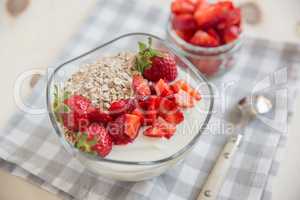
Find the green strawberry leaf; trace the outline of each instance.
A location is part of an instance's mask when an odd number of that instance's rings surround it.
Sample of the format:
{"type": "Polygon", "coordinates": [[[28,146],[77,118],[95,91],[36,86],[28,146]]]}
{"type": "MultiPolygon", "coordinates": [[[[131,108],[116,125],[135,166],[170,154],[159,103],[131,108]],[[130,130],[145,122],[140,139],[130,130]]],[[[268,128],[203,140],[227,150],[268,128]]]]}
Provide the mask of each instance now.
{"type": "Polygon", "coordinates": [[[138,42],[139,50],[139,52],[136,58],[136,65],[135,63],[136,68],[139,72],[143,73],[146,68],[150,67],[152,63],[151,60],[153,57],[157,56],[161,56],[159,51],[152,48],[152,39],[150,36],[148,39],[148,44],[146,44],[142,42],[138,42]]]}
{"type": "Polygon", "coordinates": [[[91,147],[98,143],[97,142],[94,138],[94,140],[88,140],[88,136],[87,133],[83,132],[84,133],[78,134],[78,138],[76,144],[75,142],[75,147],[85,152],[89,153],[93,153],[92,149],[93,148],[91,147]]]}
{"type": "Polygon", "coordinates": [[[63,100],[65,100],[69,98],[70,98],[71,94],[70,92],[66,91],[65,91],[63,95],[63,100]]]}

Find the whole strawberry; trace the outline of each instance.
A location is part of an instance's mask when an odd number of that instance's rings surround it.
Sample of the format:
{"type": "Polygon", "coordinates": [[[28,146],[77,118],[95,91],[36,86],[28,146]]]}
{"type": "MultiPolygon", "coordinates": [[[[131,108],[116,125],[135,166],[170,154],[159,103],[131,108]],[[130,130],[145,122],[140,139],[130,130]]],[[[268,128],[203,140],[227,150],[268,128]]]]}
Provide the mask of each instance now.
{"type": "Polygon", "coordinates": [[[85,132],[80,133],[78,137],[79,137],[77,142],[76,142],[75,146],[82,151],[99,155],[99,156],[104,157],[109,154],[112,149],[112,139],[110,135],[109,135],[104,127],[96,123],[92,123],[85,132]]]}
{"type": "Polygon", "coordinates": [[[168,53],[157,51],[159,50],[152,49],[151,44],[152,46],[152,41],[150,37],[149,40],[149,44],[147,45],[141,42],[139,42],[139,53],[137,57],[136,64],[136,66],[137,70],[141,72],[145,78],[151,81],[155,82],[159,80],[159,79],[163,79],[169,82],[175,80],[178,74],[177,69],[176,62],[174,56],[168,53]]]}

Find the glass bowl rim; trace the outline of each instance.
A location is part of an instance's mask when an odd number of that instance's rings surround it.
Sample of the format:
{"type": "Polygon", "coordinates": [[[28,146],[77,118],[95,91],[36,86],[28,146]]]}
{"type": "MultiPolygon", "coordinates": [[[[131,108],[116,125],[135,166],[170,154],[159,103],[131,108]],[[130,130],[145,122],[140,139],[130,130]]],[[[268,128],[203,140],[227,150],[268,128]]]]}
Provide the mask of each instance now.
{"type": "Polygon", "coordinates": [[[57,66],[50,76],[47,82],[46,93],[46,101],[48,114],[53,127],[54,127],[55,131],[64,147],[74,156],[77,154],[85,154],[83,155],[91,160],[116,164],[133,165],[140,165],[145,166],[162,164],[175,159],[182,155],[195,145],[199,138],[201,134],[206,128],[210,119],[211,119],[214,105],[214,100],[213,91],[212,87],[204,75],[195,68],[185,57],[181,55],[173,45],[167,41],[162,39],[159,37],[152,34],[145,33],[141,32],[135,32],[131,33],[124,34],[115,38],[96,47],[91,50],[86,52],[63,63],[57,66]],[[201,127],[195,137],[185,146],[175,153],[165,158],[160,159],[151,161],[124,161],[105,158],[95,155],[91,155],[87,153],[82,152],[76,148],[71,144],[63,137],[55,117],[51,103],[51,86],[53,82],[54,77],[57,72],[66,65],[100,49],[121,39],[130,36],[141,36],[152,37],[160,42],[176,54],[192,71],[202,78],[203,81],[207,86],[209,90],[210,96],[209,98],[210,102],[208,113],[201,127]]]}

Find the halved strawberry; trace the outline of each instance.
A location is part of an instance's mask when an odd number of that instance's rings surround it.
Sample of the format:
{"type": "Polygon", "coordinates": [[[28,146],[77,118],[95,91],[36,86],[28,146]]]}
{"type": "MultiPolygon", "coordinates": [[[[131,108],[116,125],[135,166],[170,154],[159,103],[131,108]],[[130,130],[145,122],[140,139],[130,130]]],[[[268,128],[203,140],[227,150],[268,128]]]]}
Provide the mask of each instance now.
{"type": "Polygon", "coordinates": [[[135,115],[129,114],[124,114],[116,119],[114,122],[110,122],[107,127],[109,133],[113,139],[114,144],[120,145],[121,144],[126,144],[133,141],[133,140],[137,137],[140,126],[141,126],[140,117],[135,115]]]}
{"type": "Polygon", "coordinates": [[[175,100],[178,106],[179,106],[183,108],[189,108],[194,107],[196,103],[196,99],[186,92],[184,90],[180,89],[175,95],[174,93],[175,100]]]}
{"type": "Polygon", "coordinates": [[[88,118],[87,114],[79,114],[79,113],[74,111],[70,111],[70,112],[61,113],[61,115],[64,127],[69,130],[75,132],[81,131],[85,131],[88,127],[90,123],[88,119],[88,118]]]}
{"type": "Polygon", "coordinates": [[[165,97],[172,95],[173,93],[171,89],[167,83],[162,79],[161,79],[156,83],[155,88],[156,92],[158,96],[165,97]]]}
{"type": "Polygon", "coordinates": [[[182,112],[179,110],[175,111],[177,112],[172,112],[163,114],[161,115],[164,119],[165,120],[169,123],[174,124],[179,124],[184,120],[184,116],[182,112]]]}
{"type": "Polygon", "coordinates": [[[174,14],[178,14],[193,13],[195,10],[195,5],[188,0],[176,0],[172,2],[171,6],[171,10],[174,14]]]}
{"type": "Polygon", "coordinates": [[[219,45],[219,43],[217,39],[206,32],[202,30],[198,30],[190,40],[190,43],[198,46],[209,47],[215,47],[219,45]]]}
{"type": "Polygon", "coordinates": [[[195,99],[199,101],[201,98],[201,96],[198,91],[191,87],[188,83],[183,80],[179,80],[175,82],[171,85],[171,89],[172,89],[174,93],[178,93],[181,89],[182,90],[186,92],[191,96],[195,98],[195,99]]]}
{"type": "Polygon", "coordinates": [[[172,137],[176,131],[176,126],[165,121],[163,118],[159,117],[153,125],[154,126],[150,127],[144,131],[144,135],[146,136],[153,137],[164,137],[168,139],[172,137]]]}
{"type": "Polygon", "coordinates": [[[194,18],[192,14],[181,14],[179,15],[174,15],[173,19],[172,17],[172,22],[173,28],[178,30],[185,31],[193,31],[197,29],[197,23],[194,18]]]}
{"type": "Polygon", "coordinates": [[[142,77],[144,76],[140,75],[136,74],[137,75],[133,75],[132,87],[134,92],[135,92],[136,95],[144,96],[148,96],[151,95],[151,91],[147,80],[142,77]]]}
{"type": "Polygon", "coordinates": [[[107,113],[100,110],[100,108],[98,108],[90,107],[88,111],[88,118],[91,123],[95,122],[96,123],[103,123],[105,126],[108,122],[112,121],[112,117],[107,113]]]}
{"type": "Polygon", "coordinates": [[[135,103],[133,99],[125,99],[121,100],[114,102],[110,105],[109,111],[110,117],[111,115],[114,119],[115,118],[122,115],[126,113],[128,113],[132,112],[135,108],[135,103]]]}
{"type": "Polygon", "coordinates": [[[86,114],[91,104],[91,101],[87,98],[80,95],[74,95],[64,100],[64,104],[68,106],[71,110],[80,114],[86,114]]]}

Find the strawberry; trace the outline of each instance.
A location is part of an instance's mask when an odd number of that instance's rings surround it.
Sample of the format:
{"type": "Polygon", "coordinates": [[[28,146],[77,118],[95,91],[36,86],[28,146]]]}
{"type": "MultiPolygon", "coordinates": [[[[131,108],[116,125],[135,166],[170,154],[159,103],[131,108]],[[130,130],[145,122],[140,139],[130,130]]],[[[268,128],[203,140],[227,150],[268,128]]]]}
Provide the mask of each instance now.
{"type": "Polygon", "coordinates": [[[166,121],[169,123],[174,124],[179,124],[184,120],[184,116],[182,112],[179,110],[175,111],[177,112],[170,112],[166,114],[163,114],[161,115],[164,119],[166,121]]]}
{"type": "Polygon", "coordinates": [[[227,28],[224,31],[223,35],[223,39],[226,44],[231,42],[235,40],[239,37],[240,32],[240,28],[237,26],[231,26],[227,28]]]}
{"type": "Polygon", "coordinates": [[[219,8],[214,4],[211,4],[204,7],[200,6],[194,14],[194,17],[198,25],[198,26],[203,27],[210,27],[218,23],[220,14],[219,8]]]}
{"type": "Polygon", "coordinates": [[[193,31],[197,29],[197,23],[194,18],[192,14],[182,14],[178,15],[174,15],[174,17],[172,19],[172,24],[174,29],[184,31],[193,31]]]}
{"type": "Polygon", "coordinates": [[[88,99],[80,95],[74,95],[64,100],[64,104],[68,106],[71,110],[80,114],[86,114],[91,104],[91,101],[88,99]]]}
{"type": "Polygon", "coordinates": [[[220,60],[210,59],[198,60],[200,59],[198,59],[191,60],[192,62],[200,71],[208,76],[213,76],[219,72],[219,69],[222,63],[222,61],[220,60]]]}
{"type": "Polygon", "coordinates": [[[151,125],[154,123],[158,116],[158,110],[160,103],[160,98],[156,96],[150,96],[147,98],[143,99],[139,101],[139,105],[140,109],[143,114],[143,123],[146,125],[151,125]]]}
{"type": "Polygon", "coordinates": [[[215,29],[211,28],[207,30],[207,32],[208,34],[216,39],[219,46],[221,43],[221,39],[218,33],[215,29]]]}
{"type": "Polygon", "coordinates": [[[217,39],[210,35],[206,32],[201,30],[198,30],[191,39],[190,42],[190,43],[198,46],[209,47],[215,47],[219,45],[219,43],[217,39]]]}
{"type": "Polygon", "coordinates": [[[195,10],[195,4],[194,4],[189,0],[176,0],[172,2],[171,7],[171,11],[175,14],[180,14],[193,13],[195,10]]]}
{"type": "Polygon", "coordinates": [[[157,95],[162,97],[166,97],[172,95],[173,93],[169,85],[162,79],[160,79],[155,85],[155,90],[157,95]]]}
{"type": "Polygon", "coordinates": [[[100,108],[98,108],[90,107],[88,111],[88,118],[91,123],[95,122],[96,123],[101,123],[105,125],[109,122],[112,121],[112,117],[107,113],[100,110],[100,108]]]}
{"type": "Polygon", "coordinates": [[[91,153],[95,153],[100,156],[104,157],[110,153],[112,149],[112,139],[110,135],[109,135],[104,127],[96,123],[94,123],[89,126],[87,130],[79,135],[78,140],[75,144],[75,147],[85,152],[91,153]]]}
{"type": "Polygon", "coordinates": [[[139,110],[141,109],[135,108],[135,111],[134,109],[132,113],[130,114],[135,115],[141,118],[140,119],[141,124],[145,123],[144,122],[144,115],[143,111],[139,110]]]}
{"type": "Polygon", "coordinates": [[[198,102],[201,98],[201,96],[198,91],[191,87],[188,83],[183,80],[179,80],[175,82],[171,85],[171,89],[172,89],[174,93],[178,93],[181,89],[182,90],[186,92],[191,96],[194,97],[198,102]]]}
{"type": "Polygon", "coordinates": [[[136,60],[136,69],[143,74],[144,77],[149,80],[155,82],[159,80],[159,79],[163,79],[167,81],[172,81],[176,79],[177,75],[177,68],[176,64],[175,57],[169,53],[164,53],[151,48],[152,42],[151,38],[149,38],[149,44],[147,45],[141,42],[139,44],[139,53],[136,60]]]}
{"type": "Polygon", "coordinates": [[[144,76],[138,75],[137,74],[133,76],[133,78],[132,87],[136,95],[144,96],[148,96],[151,95],[151,91],[147,80],[142,77],[144,76]]]}
{"type": "Polygon", "coordinates": [[[225,13],[222,20],[221,21],[217,26],[218,29],[221,30],[222,30],[233,25],[235,25],[240,26],[241,20],[241,10],[238,8],[233,8],[233,9],[225,13]]]}
{"type": "Polygon", "coordinates": [[[164,137],[168,139],[173,136],[176,130],[176,129],[175,125],[169,123],[164,120],[163,118],[159,117],[153,125],[154,126],[150,127],[144,131],[144,135],[146,136],[153,137],[164,137]]]}
{"type": "Polygon", "coordinates": [[[131,112],[135,109],[135,105],[134,100],[130,99],[125,99],[117,101],[116,101],[111,104],[108,110],[111,117],[115,118],[122,115],[126,113],[130,113],[131,112]]]}
{"type": "Polygon", "coordinates": [[[119,145],[126,144],[131,142],[137,137],[140,126],[141,126],[140,117],[132,114],[124,114],[116,119],[115,121],[109,123],[107,127],[108,131],[111,136],[113,140],[114,144],[119,145]]]}
{"type": "Polygon", "coordinates": [[[175,101],[173,101],[167,98],[161,98],[160,104],[159,107],[159,114],[160,116],[170,114],[177,112],[179,108],[178,107],[175,101]]]}
{"type": "Polygon", "coordinates": [[[72,111],[68,111],[70,112],[61,113],[61,116],[64,127],[69,130],[75,132],[81,131],[85,131],[89,125],[90,123],[88,119],[88,118],[87,114],[79,114],[78,112],[72,111]]]}
{"type": "Polygon", "coordinates": [[[178,36],[182,39],[188,42],[192,37],[194,35],[194,31],[184,31],[176,29],[175,31],[178,36]]]}
{"type": "Polygon", "coordinates": [[[186,92],[184,90],[180,89],[175,95],[174,93],[175,100],[178,106],[182,107],[183,108],[189,108],[193,107],[196,103],[196,99],[194,98],[186,92]]]}

